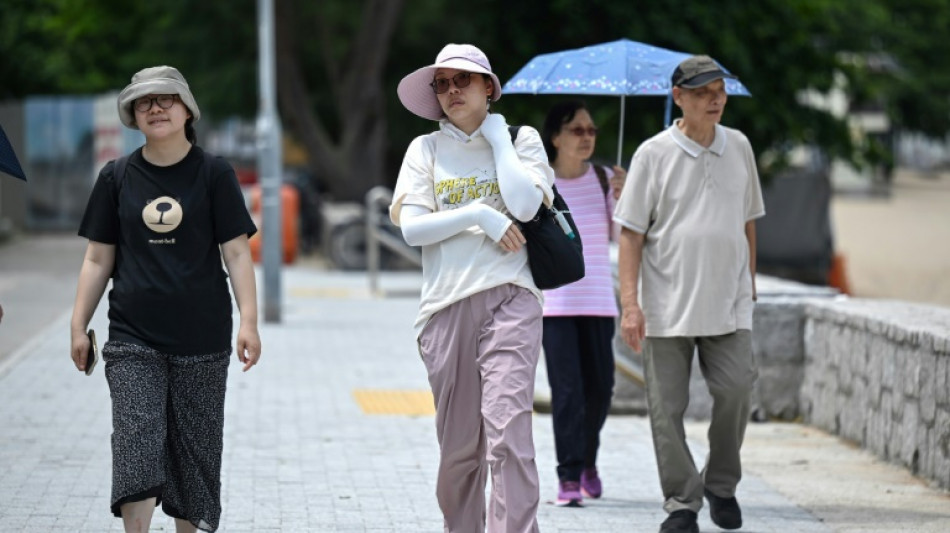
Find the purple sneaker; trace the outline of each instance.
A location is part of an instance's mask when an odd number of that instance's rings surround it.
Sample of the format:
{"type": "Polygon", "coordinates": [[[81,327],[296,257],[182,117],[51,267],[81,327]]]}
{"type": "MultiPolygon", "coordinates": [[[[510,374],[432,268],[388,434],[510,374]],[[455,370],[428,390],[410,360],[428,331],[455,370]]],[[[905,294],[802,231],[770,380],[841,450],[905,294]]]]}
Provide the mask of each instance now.
{"type": "Polygon", "coordinates": [[[559,486],[558,495],[556,503],[557,506],[568,507],[582,507],[583,497],[581,492],[580,483],[576,481],[560,481],[559,486]]]}
{"type": "Polygon", "coordinates": [[[582,471],[580,483],[582,493],[586,497],[594,499],[600,498],[602,494],[602,484],[595,467],[587,468],[582,471]]]}

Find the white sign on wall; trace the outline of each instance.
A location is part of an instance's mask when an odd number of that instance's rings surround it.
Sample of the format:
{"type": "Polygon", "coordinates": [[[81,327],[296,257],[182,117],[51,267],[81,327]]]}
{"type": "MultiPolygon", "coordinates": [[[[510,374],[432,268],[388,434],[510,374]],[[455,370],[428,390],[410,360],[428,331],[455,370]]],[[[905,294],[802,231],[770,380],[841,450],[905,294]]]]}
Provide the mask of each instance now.
{"type": "Polygon", "coordinates": [[[94,164],[92,180],[95,180],[100,170],[106,163],[119,157],[125,153],[123,143],[123,126],[119,119],[116,107],[117,93],[112,93],[97,97],[94,101],[93,121],[94,135],[94,164]]]}

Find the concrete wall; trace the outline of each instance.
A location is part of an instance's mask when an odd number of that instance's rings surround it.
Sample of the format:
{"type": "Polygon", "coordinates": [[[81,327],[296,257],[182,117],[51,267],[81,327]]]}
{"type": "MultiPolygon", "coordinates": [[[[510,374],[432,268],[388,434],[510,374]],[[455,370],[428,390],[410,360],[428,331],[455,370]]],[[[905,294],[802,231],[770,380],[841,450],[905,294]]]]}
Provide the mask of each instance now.
{"type": "Polygon", "coordinates": [[[758,420],[774,419],[795,420],[800,414],[800,389],[804,377],[805,357],[804,335],[805,323],[805,303],[812,300],[830,300],[838,297],[838,292],[832,288],[811,286],[761,275],[756,278],[758,297],[753,318],[753,352],[760,372],[753,395],[753,417],[758,420]]]}
{"type": "Polygon", "coordinates": [[[811,300],[804,307],[804,378],[801,385],[801,410],[806,422],[854,441],[885,459],[903,465],[919,476],[933,480],[942,488],[950,488],[950,308],[883,300],[848,299],[831,301],[811,300]]]}
{"type": "MultiPolygon", "coordinates": [[[[753,419],[802,419],[806,423],[851,440],[884,459],[906,467],[916,475],[932,480],[942,488],[950,488],[950,308],[898,301],[858,299],[839,296],[831,289],[803,285],[758,275],[759,298],[754,315],[753,348],[760,374],[753,395],[753,419]]],[[[712,402],[695,361],[687,416],[698,419],[708,418],[712,402]]]]}

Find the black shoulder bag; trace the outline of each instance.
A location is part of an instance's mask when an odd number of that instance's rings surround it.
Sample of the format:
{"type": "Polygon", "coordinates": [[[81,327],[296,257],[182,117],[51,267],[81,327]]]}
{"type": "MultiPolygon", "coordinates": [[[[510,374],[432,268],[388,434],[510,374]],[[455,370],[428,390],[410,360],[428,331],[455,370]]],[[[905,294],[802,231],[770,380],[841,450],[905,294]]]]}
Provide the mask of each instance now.
{"type": "MultiPolygon", "coordinates": [[[[546,206],[543,202],[534,218],[527,222],[518,222],[520,229],[525,237],[529,266],[536,285],[541,290],[553,289],[579,280],[584,277],[585,269],[581,238],[567,205],[555,187],[552,186],[554,197],[551,207],[546,206]]],[[[520,126],[512,126],[508,128],[514,145],[520,126]]]]}

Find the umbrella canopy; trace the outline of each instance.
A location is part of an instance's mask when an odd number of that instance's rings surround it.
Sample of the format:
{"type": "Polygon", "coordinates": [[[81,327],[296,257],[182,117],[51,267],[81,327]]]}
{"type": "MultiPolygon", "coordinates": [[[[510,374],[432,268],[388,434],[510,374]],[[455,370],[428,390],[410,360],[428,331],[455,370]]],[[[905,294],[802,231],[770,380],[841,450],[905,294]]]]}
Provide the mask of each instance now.
{"type": "Polygon", "coordinates": [[[0,172],[4,172],[12,176],[20,179],[26,181],[26,176],[10,143],[1,125],[0,128],[0,172]]]}
{"type": "MultiPolygon", "coordinates": [[[[621,97],[621,114],[617,164],[620,164],[626,96],[667,96],[665,124],[669,125],[672,105],[671,76],[677,65],[692,55],[625,39],[571,50],[539,55],[533,58],[504,85],[502,90],[504,94],[594,95],[615,96],[621,97]]],[[[727,95],[752,96],[738,80],[725,79],[727,95]]]]}

